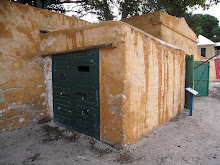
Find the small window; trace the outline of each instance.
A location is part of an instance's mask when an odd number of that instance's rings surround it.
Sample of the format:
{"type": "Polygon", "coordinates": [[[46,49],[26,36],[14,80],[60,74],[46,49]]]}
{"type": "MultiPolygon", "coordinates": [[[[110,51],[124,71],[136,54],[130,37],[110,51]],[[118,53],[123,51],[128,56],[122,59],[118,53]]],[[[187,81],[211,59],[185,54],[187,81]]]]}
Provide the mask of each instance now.
{"type": "Polygon", "coordinates": [[[206,48],[201,48],[201,56],[206,57],[206,48]]]}
{"type": "Polygon", "coordinates": [[[89,66],[78,66],[78,71],[83,72],[89,72],[89,66]]]}

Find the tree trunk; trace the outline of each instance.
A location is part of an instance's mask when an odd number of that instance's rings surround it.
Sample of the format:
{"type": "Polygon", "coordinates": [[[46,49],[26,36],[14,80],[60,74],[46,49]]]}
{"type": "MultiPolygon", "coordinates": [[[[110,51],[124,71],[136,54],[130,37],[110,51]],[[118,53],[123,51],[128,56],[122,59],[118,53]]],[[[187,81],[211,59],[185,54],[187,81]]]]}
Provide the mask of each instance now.
{"type": "Polygon", "coordinates": [[[103,9],[105,20],[113,20],[114,17],[111,13],[110,9],[109,8],[109,3],[108,5],[107,0],[104,0],[103,2],[104,6],[103,4],[103,9]]]}
{"type": "Polygon", "coordinates": [[[36,7],[38,8],[42,8],[42,2],[40,0],[36,0],[36,7]]]}
{"type": "Polygon", "coordinates": [[[128,3],[126,0],[124,2],[123,1],[121,5],[122,11],[122,19],[128,18],[127,17],[129,12],[128,11],[128,7],[127,9],[128,3]]]}

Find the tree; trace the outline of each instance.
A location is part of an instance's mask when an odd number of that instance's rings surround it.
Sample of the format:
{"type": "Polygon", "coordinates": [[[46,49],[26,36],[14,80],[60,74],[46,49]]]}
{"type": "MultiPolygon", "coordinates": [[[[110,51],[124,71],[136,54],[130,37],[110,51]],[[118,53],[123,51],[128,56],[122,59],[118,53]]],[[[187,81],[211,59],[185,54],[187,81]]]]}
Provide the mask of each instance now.
{"type": "Polygon", "coordinates": [[[156,1],[158,6],[163,10],[169,14],[178,17],[185,17],[188,12],[188,10],[189,8],[194,9],[199,6],[203,8],[204,9],[208,9],[211,5],[216,4],[220,2],[219,0],[154,0],[156,1]]]}
{"type": "Polygon", "coordinates": [[[188,16],[187,12],[189,8],[193,8],[195,5],[200,6],[205,9],[207,9],[211,4],[220,2],[218,1],[220,0],[210,0],[207,4],[205,0],[151,0],[100,0],[89,0],[81,6],[83,10],[88,12],[97,14],[99,16],[100,20],[110,20],[115,18],[114,10],[118,10],[117,14],[118,13],[122,19],[151,12],[156,11],[162,11],[171,15],[179,17],[188,16]],[[108,12],[106,11],[104,10],[108,10],[108,12]],[[111,15],[111,17],[108,16],[111,15]],[[102,5],[99,4],[101,3],[102,5]],[[91,9],[90,11],[88,10],[91,9]]]}
{"type": "Polygon", "coordinates": [[[200,34],[206,37],[211,40],[216,41],[214,42],[219,41],[220,29],[218,25],[219,23],[218,19],[213,16],[206,14],[205,15],[199,14],[194,14],[187,18],[186,20],[191,29],[195,32],[197,36],[200,34]]]}
{"type": "Polygon", "coordinates": [[[192,15],[188,17],[185,18],[187,23],[188,23],[189,27],[194,31],[197,36],[200,34],[204,33],[203,32],[202,24],[203,20],[201,16],[203,15],[199,14],[195,14],[193,15],[192,15]]]}
{"type": "Polygon", "coordinates": [[[83,17],[83,16],[88,14],[89,13],[93,14],[98,16],[98,19],[102,21],[107,20],[113,20],[115,16],[113,14],[111,7],[112,7],[108,0],[87,0],[86,2],[78,6],[79,7],[78,9],[77,16],[79,17],[83,17]]]}
{"type": "Polygon", "coordinates": [[[107,20],[112,20],[119,16],[120,14],[120,18],[125,18],[133,16],[138,15],[141,10],[141,8],[142,0],[124,0],[126,1],[120,0],[88,0],[83,4],[82,4],[78,10],[78,16],[81,17],[87,14],[87,13],[91,13],[98,16],[98,19],[102,21],[107,20]]]}
{"type": "MultiPolygon", "coordinates": [[[[150,0],[16,0],[21,2],[19,3],[29,4],[36,7],[45,8],[49,9],[48,6],[55,5],[62,5],[66,3],[74,4],[77,8],[77,10],[74,10],[76,16],[81,17],[89,13],[91,13],[98,16],[99,20],[103,21],[104,20],[112,20],[116,18],[121,19],[143,14],[146,13],[156,11],[162,11],[171,15],[176,16],[185,16],[188,10],[188,8],[192,8],[196,5],[203,7],[204,9],[208,8],[211,4],[220,2],[220,0],[209,0],[208,2],[205,0],[150,0]]],[[[65,12],[65,9],[60,11],[65,12]]]]}
{"type": "Polygon", "coordinates": [[[215,42],[220,42],[220,26],[217,27],[212,30],[212,34],[214,36],[210,39],[215,42]]]}

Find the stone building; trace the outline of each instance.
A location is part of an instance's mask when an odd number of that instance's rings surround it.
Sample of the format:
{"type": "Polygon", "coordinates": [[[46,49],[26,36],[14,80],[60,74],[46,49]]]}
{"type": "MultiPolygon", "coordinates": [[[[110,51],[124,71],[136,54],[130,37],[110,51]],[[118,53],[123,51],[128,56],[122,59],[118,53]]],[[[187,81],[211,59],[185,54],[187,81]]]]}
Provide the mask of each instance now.
{"type": "MultiPolygon", "coordinates": [[[[193,34],[184,42],[183,38],[168,29],[162,28],[161,30],[173,36],[171,40],[164,35],[154,37],[140,27],[135,27],[122,21],[110,21],[94,24],[78,19],[16,3],[4,2],[0,4],[0,26],[1,30],[0,41],[1,66],[0,71],[1,75],[0,84],[0,130],[10,130],[31,122],[43,114],[49,114],[55,122],[66,127],[91,136],[103,141],[113,144],[122,145],[133,143],[154,129],[171,119],[183,110],[185,97],[185,52],[181,49],[185,48],[190,52],[197,52],[197,47],[194,51],[193,34]],[[43,31],[48,33],[40,33],[43,31]]],[[[163,19],[175,20],[178,18],[165,15],[163,19]]],[[[156,11],[156,15],[164,15],[161,13],[156,11]]]]}

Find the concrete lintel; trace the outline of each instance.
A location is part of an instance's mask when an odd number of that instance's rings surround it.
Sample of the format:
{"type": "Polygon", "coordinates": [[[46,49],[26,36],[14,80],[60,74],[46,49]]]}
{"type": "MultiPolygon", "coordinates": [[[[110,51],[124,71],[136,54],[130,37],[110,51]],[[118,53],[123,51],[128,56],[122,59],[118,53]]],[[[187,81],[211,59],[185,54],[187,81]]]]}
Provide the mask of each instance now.
{"type": "Polygon", "coordinates": [[[115,43],[107,43],[107,44],[91,45],[83,47],[73,49],[69,49],[64,51],[53,52],[45,53],[41,54],[41,56],[48,56],[52,55],[63,54],[72,52],[85,51],[94,49],[105,48],[115,48],[117,47],[115,43]]]}

